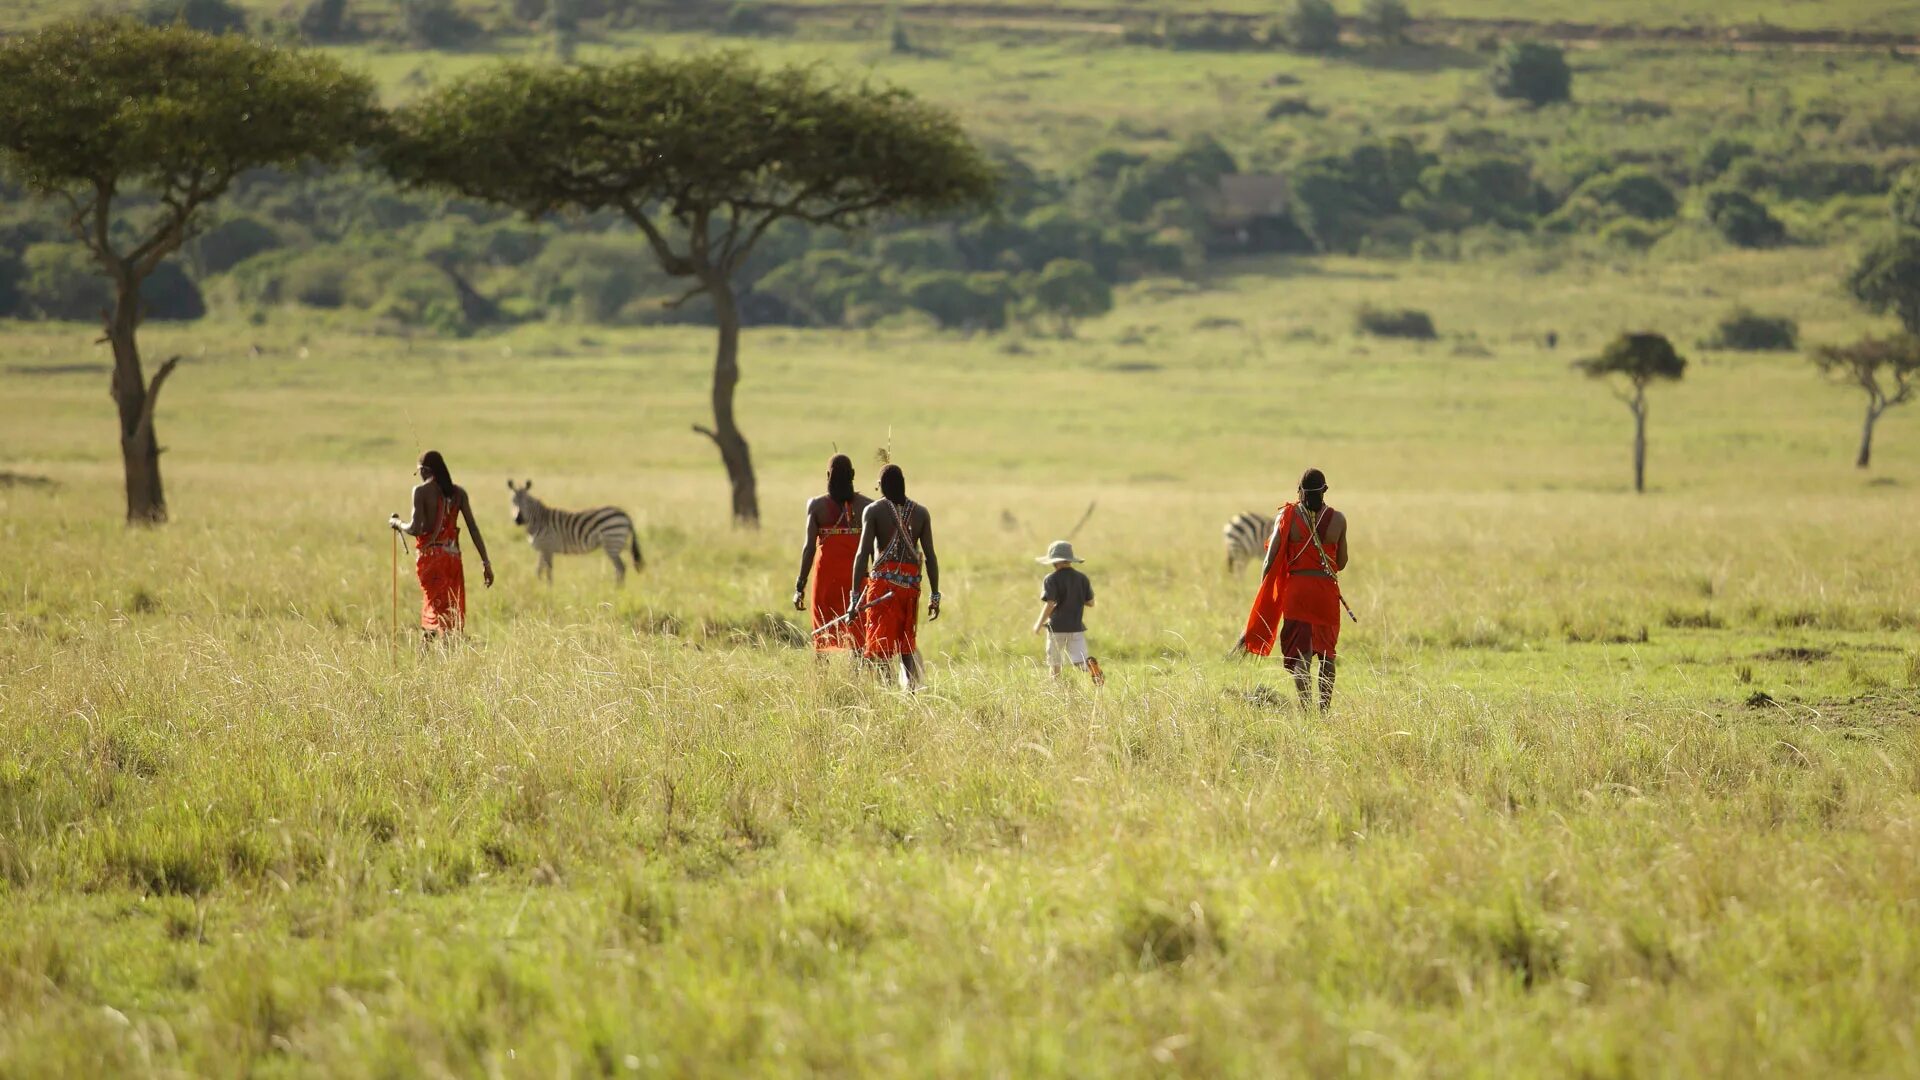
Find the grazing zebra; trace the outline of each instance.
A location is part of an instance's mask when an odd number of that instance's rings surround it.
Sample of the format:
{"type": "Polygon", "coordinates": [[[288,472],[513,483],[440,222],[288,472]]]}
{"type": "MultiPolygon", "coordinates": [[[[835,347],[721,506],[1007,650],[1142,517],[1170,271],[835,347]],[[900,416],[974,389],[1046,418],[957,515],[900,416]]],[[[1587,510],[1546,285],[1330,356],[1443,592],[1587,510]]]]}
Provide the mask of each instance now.
{"type": "Polygon", "coordinates": [[[1230,519],[1223,530],[1228,572],[1233,572],[1245,563],[1257,564],[1263,560],[1273,526],[1272,519],[1248,511],[1230,519]]]}
{"type": "Polygon", "coordinates": [[[635,569],[645,568],[632,519],[625,511],[612,507],[603,507],[582,511],[569,511],[551,508],[530,494],[531,480],[518,487],[509,478],[507,485],[512,493],[514,523],[527,529],[530,543],[539,554],[536,576],[543,576],[552,584],[552,555],[585,553],[597,549],[604,550],[616,569],[616,585],[623,584],[626,571],[622,555],[630,547],[635,569]]]}

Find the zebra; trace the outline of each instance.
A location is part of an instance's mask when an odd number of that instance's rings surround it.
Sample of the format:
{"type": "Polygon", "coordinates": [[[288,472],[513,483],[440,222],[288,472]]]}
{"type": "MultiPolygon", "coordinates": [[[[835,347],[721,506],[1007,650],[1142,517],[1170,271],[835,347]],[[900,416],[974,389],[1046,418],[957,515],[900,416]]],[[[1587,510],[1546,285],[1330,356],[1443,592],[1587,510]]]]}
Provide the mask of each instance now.
{"type": "Polygon", "coordinates": [[[1273,528],[1273,520],[1253,512],[1247,512],[1238,515],[1228,521],[1223,530],[1228,572],[1233,572],[1246,563],[1259,563],[1264,557],[1273,528]]]}
{"type": "Polygon", "coordinates": [[[597,549],[604,550],[616,570],[616,585],[623,585],[626,571],[622,555],[630,547],[635,569],[644,569],[644,562],[631,517],[623,510],[613,507],[603,507],[582,511],[569,511],[551,508],[530,494],[531,480],[518,487],[510,478],[506,483],[512,494],[515,524],[527,528],[530,543],[539,554],[536,576],[543,576],[552,584],[552,555],[585,553],[597,549]]]}

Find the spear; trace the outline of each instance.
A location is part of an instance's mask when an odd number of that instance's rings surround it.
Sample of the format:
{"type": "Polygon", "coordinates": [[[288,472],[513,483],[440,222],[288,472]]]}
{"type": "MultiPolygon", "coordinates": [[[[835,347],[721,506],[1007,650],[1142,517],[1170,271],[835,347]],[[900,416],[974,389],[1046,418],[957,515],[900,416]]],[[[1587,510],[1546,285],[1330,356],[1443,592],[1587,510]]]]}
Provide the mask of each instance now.
{"type": "Polygon", "coordinates": [[[868,603],[858,603],[851,607],[849,611],[812,631],[812,636],[816,637],[855,617],[864,607],[874,603],[884,602],[895,594],[890,590],[868,603]]]}

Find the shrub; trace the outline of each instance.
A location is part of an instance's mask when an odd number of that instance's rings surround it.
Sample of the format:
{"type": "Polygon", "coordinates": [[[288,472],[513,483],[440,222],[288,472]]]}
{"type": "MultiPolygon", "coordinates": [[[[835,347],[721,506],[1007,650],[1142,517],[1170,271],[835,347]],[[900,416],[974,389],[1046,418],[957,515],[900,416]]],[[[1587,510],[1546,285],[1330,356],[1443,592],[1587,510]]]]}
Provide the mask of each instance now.
{"type": "Polygon", "coordinates": [[[347,19],[347,0],[310,0],[300,15],[297,26],[301,36],[310,41],[322,43],[339,41],[347,37],[350,30],[347,19]]]}
{"type": "Polygon", "coordinates": [[[1431,340],[1437,337],[1435,326],[1429,314],[1418,309],[1387,309],[1366,305],[1356,315],[1356,326],[1359,331],[1376,336],[1424,340],[1431,340]]]}
{"type": "Polygon", "coordinates": [[[1007,275],[997,273],[963,274],[950,271],[931,271],[910,275],[902,284],[902,292],[910,306],[929,315],[942,327],[975,330],[994,330],[1004,326],[1010,291],[1007,275]]]}
{"type": "Polygon", "coordinates": [[[1530,105],[1538,106],[1570,99],[1572,75],[1563,51],[1557,47],[1537,42],[1513,42],[1504,47],[1494,65],[1491,74],[1492,89],[1498,97],[1527,101],[1530,105]]]}
{"type": "Polygon", "coordinates": [[[1730,243],[1747,248],[1760,248],[1777,246],[1786,240],[1786,227],[1762,204],[1748,195],[1735,189],[1722,189],[1710,193],[1705,204],[1705,214],[1709,221],[1730,243]]]}
{"type": "Polygon", "coordinates": [[[22,257],[24,278],[21,289],[24,308],[38,318],[95,322],[112,302],[111,288],[85,250],[76,244],[42,243],[28,247],[22,257]]]}
{"type": "Polygon", "coordinates": [[[1751,156],[1755,148],[1749,143],[1739,140],[1722,137],[1711,140],[1696,156],[1695,172],[1701,179],[1712,180],[1717,179],[1724,174],[1740,159],[1751,156]]]}
{"type": "Polygon", "coordinates": [[[1894,182],[1889,194],[1889,206],[1897,227],[1920,230],[1920,164],[1905,169],[1894,182]]]}
{"type": "Polygon", "coordinates": [[[280,247],[283,242],[279,234],[269,225],[253,217],[237,217],[221,223],[192,241],[192,250],[201,273],[209,275],[224,273],[245,260],[280,247]]]}
{"type": "Polygon", "coordinates": [[[481,34],[480,27],[457,7],[453,0],[402,0],[401,4],[403,24],[408,38],[418,46],[434,48],[456,48],[470,43],[481,34]]]}
{"type": "Polygon", "coordinates": [[[1746,309],[1737,309],[1720,321],[1713,335],[1703,343],[1706,348],[1734,351],[1792,351],[1797,348],[1798,330],[1797,324],[1792,318],[1763,316],[1746,309]]]}
{"type": "Polygon", "coordinates": [[[1339,15],[1330,0],[1295,0],[1294,8],[1288,16],[1285,24],[1287,40],[1294,49],[1305,52],[1328,52],[1338,47],[1340,28],[1339,15]]]}
{"type": "Polygon", "coordinates": [[[145,10],[143,18],[151,26],[166,26],[183,24],[195,30],[213,34],[244,33],[247,27],[246,13],[227,0],[152,0],[145,10]]]}
{"type": "Polygon", "coordinates": [[[1666,235],[1667,230],[1657,225],[1631,217],[1623,217],[1612,221],[1600,229],[1597,235],[1602,242],[1611,245],[1644,252],[1650,249],[1666,235]]]}
{"type": "Polygon", "coordinates": [[[774,20],[760,4],[749,1],[733,4],[728,10],[721,27],[721,33],[738,36],[751,36],[773,32],[776,28],[774,20]]]}
{"type": "Polygon", "coordinates": [[[1392,43],[1403,42],[1412,23],[1412,16],[1403,0],[1368,0],[1363,9],[1363,20],[1370,34],[1379,40],[1392,43]]]}
{"type": "Polygon", "coordinates": [[[1028,285],[1030,291],[1028,306],[1031,311],[1053,318],[1062,337],[1071,336],[1075,321],[1111,311],[1113,304],[1112,289],[1088,263],[1072,259],[1057,259],[1050,262],[1028,285]]]}
{"type": "Polygon", "coordinates": [[[1679,210],[1678,198],[1664,182],[1643,168],[1631,166],[1590,178],[1576,190],[1574,198],[1587,197],[1600,204],[1647,221],[1660,221],[1673,218],[1679,210]]]}
{"type": "MultiPolygon", "coordinates": [[[[43,243],[30,246],[22,257],[18,308],[44,319],[98,322],[112,302],[112,290],[88,251],[74,243],[43,243]]],[[[141,296],[145,317],[154,320],[192,320],[204,316],[207,310],[200,290],[178,264],[165,261],[142,283],[141,296]]]]}

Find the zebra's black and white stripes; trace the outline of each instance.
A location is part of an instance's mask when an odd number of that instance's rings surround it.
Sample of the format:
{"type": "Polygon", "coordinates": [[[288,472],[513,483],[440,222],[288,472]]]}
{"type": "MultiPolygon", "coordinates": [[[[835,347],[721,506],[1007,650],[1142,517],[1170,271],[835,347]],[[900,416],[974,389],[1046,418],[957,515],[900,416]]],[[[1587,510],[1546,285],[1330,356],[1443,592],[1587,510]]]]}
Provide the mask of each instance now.
{"type": "Polygon", "coordinates": [[[613,507],[603,507],[580,511],[567,511],[548,506],[530,494],[531,479],[519,486],[508,480],[515,511],[514,523],[527,529],[530,543],[540,555],[536,574],[552,581],[552,557],[556,554],[579,554],[602,549],[612,562],[616,572],[616,584],[623,584],[626,570],[622,555],[629,549],[636,569],[644,568],[644,563],[631,517],[623,510],[613,507]]]}
{"type": "Polygon", "coordinates": [[[1228,571],[1232,572],[1247,563],[1257,564],[1263,559],[1273,528],[1273,519],[1248,511],[1230,519],[1223,529],[1228,571]]]}

